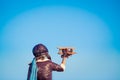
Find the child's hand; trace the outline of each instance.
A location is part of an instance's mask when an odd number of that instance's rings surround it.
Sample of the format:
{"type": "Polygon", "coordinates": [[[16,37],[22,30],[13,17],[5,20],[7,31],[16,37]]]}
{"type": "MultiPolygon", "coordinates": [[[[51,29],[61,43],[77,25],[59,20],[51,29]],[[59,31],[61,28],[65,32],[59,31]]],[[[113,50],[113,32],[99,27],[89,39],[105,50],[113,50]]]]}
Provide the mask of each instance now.
{"type": "Polygon", "coordinates": [[[65,57],[67,58],[73,54],[71,54],[69,53],[73,51],[69,50],[66,48],[67,49],[62,49],[62,53],[63,53],[61,56],[62,58],[65,57]]]}
{"type": "Polygon", "coordinates": [[[67,58],[72,55],[70,54],[66,54],[64,55],[65,54],[61,55],[61,58],[67,58]]]}

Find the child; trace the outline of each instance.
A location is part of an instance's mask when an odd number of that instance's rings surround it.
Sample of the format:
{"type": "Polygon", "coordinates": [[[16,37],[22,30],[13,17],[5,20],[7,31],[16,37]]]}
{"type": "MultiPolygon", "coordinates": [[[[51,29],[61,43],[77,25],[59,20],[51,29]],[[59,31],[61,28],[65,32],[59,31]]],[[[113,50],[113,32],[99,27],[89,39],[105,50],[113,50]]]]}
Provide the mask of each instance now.
{"type": "Polygon", "coordinates": [[[49,54],[48,55],[48,50],[45,45],[41,44],[37,44],[33,49],[33,53],[34,57],[32,63],[29,64],[29,67],[27,80],[52,80],[52,71],[56,71],[60,72],[65,70],[66,58],[68,57],[62,56],[62,61],[60,65],[55,63],[51,61],[51,58],[49,54]]]}

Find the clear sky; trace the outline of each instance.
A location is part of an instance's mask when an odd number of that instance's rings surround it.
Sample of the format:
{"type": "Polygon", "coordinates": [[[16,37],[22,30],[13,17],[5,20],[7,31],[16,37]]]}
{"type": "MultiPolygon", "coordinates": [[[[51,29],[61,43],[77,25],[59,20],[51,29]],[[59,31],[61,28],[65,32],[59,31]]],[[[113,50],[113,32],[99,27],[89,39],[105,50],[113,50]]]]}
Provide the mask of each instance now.
{"type": "Polygon", "coordinates": [[[61,63],[60,55],[57,54],[58,50],[57,47],[62,46],[70,46],[75,47],[76,54],[68,58],[65,72],[60,73],[56,72],[53,72],[53,80],[120,80],[120,0],[0,0],[0,64],[0,80],[26,80],[27,77],[28,65],[33,58],[32,49],[36,44],[41,43],[45,44],[48,48],[53,61],[59,64],[61,63]]]}

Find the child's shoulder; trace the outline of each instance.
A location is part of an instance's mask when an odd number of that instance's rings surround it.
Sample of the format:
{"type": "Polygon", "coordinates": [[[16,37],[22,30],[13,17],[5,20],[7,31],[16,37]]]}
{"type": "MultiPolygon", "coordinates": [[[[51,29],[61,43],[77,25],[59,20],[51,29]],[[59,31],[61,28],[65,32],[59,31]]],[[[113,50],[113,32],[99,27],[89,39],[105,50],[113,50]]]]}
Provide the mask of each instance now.
{"type": "Polygon", "coordinates": [[[32,65],[32,63],[31,61],[28,65],[30,65],[28,66],[32,65]]]}

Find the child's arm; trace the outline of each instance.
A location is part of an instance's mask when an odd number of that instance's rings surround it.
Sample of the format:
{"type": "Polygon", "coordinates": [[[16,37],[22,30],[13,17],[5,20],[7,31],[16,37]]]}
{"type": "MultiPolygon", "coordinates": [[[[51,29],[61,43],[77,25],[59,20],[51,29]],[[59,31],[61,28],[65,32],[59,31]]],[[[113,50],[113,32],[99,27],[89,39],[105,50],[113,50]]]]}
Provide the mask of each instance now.
{"type": "Polygon", "coordinates": [[[31,62],[29,65],[28,71],[27,80],[30,80],[30,76],[31,70],[31,62]]]}
{"type": "Polygon", "coordinates": [[[65,71],[66,59],[68,58],[64,57],[62,59],[61,66],[65,71]]]}

